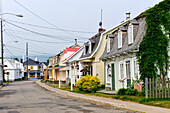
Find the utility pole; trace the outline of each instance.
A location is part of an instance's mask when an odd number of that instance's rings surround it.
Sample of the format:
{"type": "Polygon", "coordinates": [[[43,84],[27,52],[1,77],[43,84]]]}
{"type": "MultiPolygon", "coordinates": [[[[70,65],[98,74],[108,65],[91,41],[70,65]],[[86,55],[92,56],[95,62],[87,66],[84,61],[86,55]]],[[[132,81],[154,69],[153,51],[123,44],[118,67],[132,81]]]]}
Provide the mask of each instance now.
{"type": "Polygon", "coordinates": [[[27,71],[26,80],[28,77],[28,43],[26,43],[26,53],[27,65],[27,69],[26,67],[27,71]]]}
{"type": "Polygon", "coordinates": [[[4,52],[3,49],[4,51],[3,47],[4,43],[3,45],[3,27],[2,18],[1,21],[1,59],[2,67],[2,71],[3,83],[5,80],[4,72],[4,68],[3,55],[4,52]]]}

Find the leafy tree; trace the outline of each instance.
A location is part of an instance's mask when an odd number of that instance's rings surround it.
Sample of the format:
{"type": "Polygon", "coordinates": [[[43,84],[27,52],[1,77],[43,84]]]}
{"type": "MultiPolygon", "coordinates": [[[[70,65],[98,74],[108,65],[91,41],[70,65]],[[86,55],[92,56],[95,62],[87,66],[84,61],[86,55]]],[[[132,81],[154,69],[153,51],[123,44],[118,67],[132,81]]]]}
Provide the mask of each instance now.
{"type": "Polygon", "coordinates": [[[136,55],[139,63],[139,68],[141,76],[141,78],[143,81],[146,77],[151,78],[155,77],[154,78],[158,76],[164,78],[167,74],[167,72],[169,68],[169,58],[168,54],[169,42],[170,38],[169,40],[170,20],[170,0],[163,0],[163,1],[151,8],[146,11],[145,12],[142,16],[145,17],[146,24],[146,28],[147,27],[145,36],[144,36],[142,41],[140,44],[139,50],[136,55]]]}

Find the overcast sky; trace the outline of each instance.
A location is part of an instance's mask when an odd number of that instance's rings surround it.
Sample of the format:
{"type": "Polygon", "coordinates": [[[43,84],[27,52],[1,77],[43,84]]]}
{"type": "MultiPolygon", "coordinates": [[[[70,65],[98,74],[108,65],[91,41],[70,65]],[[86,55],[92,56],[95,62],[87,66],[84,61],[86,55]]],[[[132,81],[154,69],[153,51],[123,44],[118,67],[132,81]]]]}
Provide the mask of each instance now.
{"type": "Polygon", "coordinates": [[[54,55],[61,51],[65,48],[70,46],[74,44],[74,39],[77,38],[80,45],[87,41],[89,38],[97,33],[99,27],[98,24],[100,22],[101,14],[101,9],[103,9],[103,27],[107,30],[111,29],[122,21],[126,19],[125,12],[131,12],[131,19],[138,15],[142,12],[158,3],[163,0],[2,0],[2,13],[8,13],[21,14],[25,17],[21,18],[18,18],[14,16],[10,15],[4,15],[3,18],[8,22],[4,22],[4,29],[5,29],[4,33],[5,53],[5,57],[23,56],[25,53],[25,43],[28,42],[29,44],[29,56],[33,58],[34,56],[38,56],[39,60],[46,61],[47,57],[54,55]],[[18,40],[18,43],[13,42],[18,40]],[[30,23],[32,25],[26,25],[30,23]],[[17,27],[23,27],[21,28],[17,27]]]}

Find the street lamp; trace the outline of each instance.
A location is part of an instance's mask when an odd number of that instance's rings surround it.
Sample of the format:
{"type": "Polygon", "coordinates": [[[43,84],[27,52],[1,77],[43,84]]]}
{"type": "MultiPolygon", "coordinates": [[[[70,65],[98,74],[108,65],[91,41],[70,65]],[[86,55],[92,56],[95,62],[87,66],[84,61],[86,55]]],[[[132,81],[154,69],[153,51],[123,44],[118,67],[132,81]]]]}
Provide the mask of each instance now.
{"type": "MultiPolygon", "coordinates": [[[[3,48],[4,44],[3,43],[3,27],[2,23],[3,19],[1,17],[1,55],[2,59],[1,57],[2,69],[2,73],[3,81],[5,81],[4,72],[4,67],[3,56],[4,58],[3,53],[4,53],[3,48]]],[[[10,13],[4,13],[0,14],[1,15],[13,15],[19,17],[23,17],[23,15],[10,13]]]]}

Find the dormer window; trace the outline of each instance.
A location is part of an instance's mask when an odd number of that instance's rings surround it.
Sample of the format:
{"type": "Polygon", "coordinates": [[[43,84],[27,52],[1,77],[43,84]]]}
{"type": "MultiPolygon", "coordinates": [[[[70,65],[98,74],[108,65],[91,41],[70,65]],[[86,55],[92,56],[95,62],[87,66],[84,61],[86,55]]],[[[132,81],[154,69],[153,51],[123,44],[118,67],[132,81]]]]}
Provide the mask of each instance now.
{"type": "Polygon", "coordinates": [[[133,24],[130,23],[128,29],[128,44],[132,44],[133,42],[133,24]]]}
{"type": "Polygon", "coordinates": [[[85,48],[86,51],[85,52],[86,55],[88,52],[89,46],[85,46],[86,50],[85,48]]]}
{"type": "Polygon", "coordinates": [[[107,53],[111,52],[110,51],[110,39],[111,38],[107,37],[107,53]]]}
{"type": "Polygon", "coordinates": [[[118,33],[118,48],[121,48],[122,46],[122,32],[119,28],[118,33]]]}
{"type": "Polygon", "coordinates": [[[84,54],[85,56],[88,52],[89,48],[89,45],[90,47],[89,42],[88,42],[84,44],[84,54]]]}

